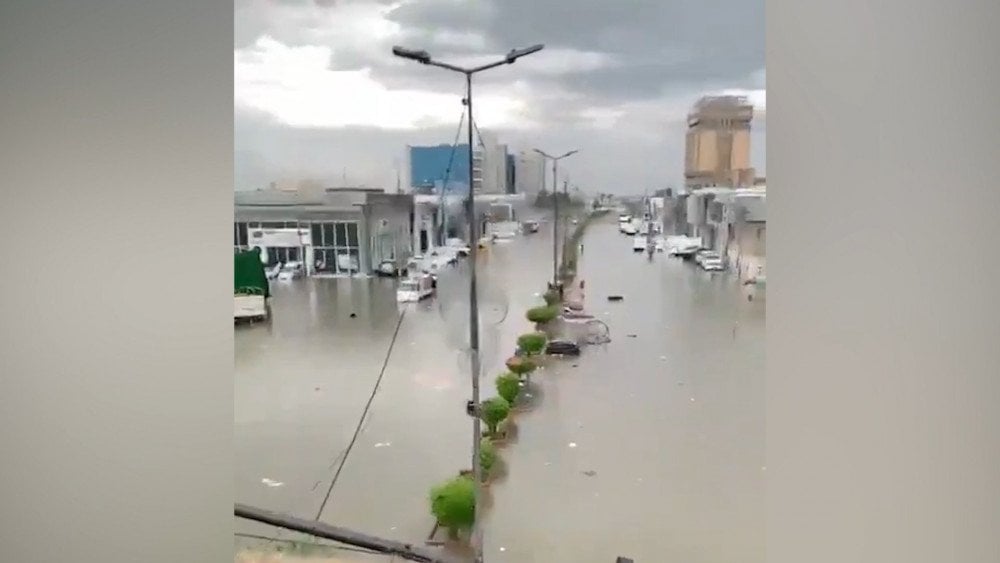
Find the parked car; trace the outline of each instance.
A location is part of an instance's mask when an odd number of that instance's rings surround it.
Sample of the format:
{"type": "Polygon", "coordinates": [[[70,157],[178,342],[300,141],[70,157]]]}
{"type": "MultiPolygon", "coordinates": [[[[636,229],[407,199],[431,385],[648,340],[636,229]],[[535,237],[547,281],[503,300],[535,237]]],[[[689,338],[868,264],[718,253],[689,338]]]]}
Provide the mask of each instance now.
{"type": "Polygon", "coordinates": [[[282,266],[278,274],[277,279],[280,281],[288,281],[300,278],[304,275],[304,270],[302,262],[288,262],[282,266]]]}
{"type": "Polygon", "coordinates": [[[702,259],[700,265],[704,270],[709,271],[724,271],[725,267],[724,263],[721,258],[715,257],[707,257],[702,259]]]}
{"type": "Polygon", "coordinates": [[[277,278],[280,271],[282,267],[282,264],[278,263],[269,267],[265,267],[265,275],[268,280],[274,280],[277,278]]]}
{"type": "Polygon", "coordinates": [[[695,255],[695,262],[700,265],[704,260],[709,259],[722,259],[718,252],[711,250],[707,249],[703,249],[698,251],[695,255]]]}
{"type": "Polygon", "coordinates": [[[576,342],[565,340],[552,340],[547,343],[546,348],[546,354],[556,355],[579,356],[581,352],[580,347],[576,342]]]}
{"type": "Polygon", "coordinates": [[[397,277],[401,274],[395,262],[391,260],[385,260],[380,263],[376,270],[376,275],[383,277],[397,277]]]}

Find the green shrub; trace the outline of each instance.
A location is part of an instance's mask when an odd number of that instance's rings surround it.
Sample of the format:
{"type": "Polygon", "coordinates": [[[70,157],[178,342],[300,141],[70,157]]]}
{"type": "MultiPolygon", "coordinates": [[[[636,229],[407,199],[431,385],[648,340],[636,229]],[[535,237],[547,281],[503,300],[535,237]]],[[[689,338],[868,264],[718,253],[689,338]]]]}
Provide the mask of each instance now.
{"type": "Polygon", "coordinates": [[[538,324],[542,324],[547,323],[555,319],[559,314],[559,306],[551,305],[549,306],[537,307],[530,309],[526,312],[526,318],[531,322],[538,324]]]}
{"type": "Polygon", "coordinates": [[[498,454],[494,443],[489,438],[485,438],[481,441],[480,450],[480,465],[484,481],[488,480],[496,464],[498,458],[498,454]]]}
{"type": "Polygon", "coordinates": [[[557,290],[548,290],[543,294],[543,298],[547,306],[559,305],[560,299],[559,294],[557,290]]]}
{"type": "Polygon", "coordinates": [[[507,368],[513,373],[519,376],[530,374],[538,368],[534,361],[527,357],[513,356],[506,361],[507,368]]]}
{"type": "Polygon", "coordinates": [[[489,435],[496,435],[499,424],[503,422],[509,414],[510,408],[510,403],[502,397],[493,397],[481,403],[480,408],[480,416],[482,420],[487,426],[489,435]]]}
{"type": "Polygon", "coordinates": [[[472,478],[467,477],[457,477],[432,488],[430,493],[431,511],[440,526],[448,529],[450,536],[457,537],[460,531],[472,527],[475,516],[475,485],[472,478]]]}
{"type": "Polygon", "coordinates": [[[518,337],[517,342],[518,347],[529,355],[536,355],[542,353],[544,350],[548,339],[546,334],[541,332],[526,333],[518,337]]]}
{"type": "Polygon", "coordinates": [[[520,384],[519,377],[512,373],[504,373],[496,378],[495,384],[498,395],[512,405],[520,392],[520,384]]]}

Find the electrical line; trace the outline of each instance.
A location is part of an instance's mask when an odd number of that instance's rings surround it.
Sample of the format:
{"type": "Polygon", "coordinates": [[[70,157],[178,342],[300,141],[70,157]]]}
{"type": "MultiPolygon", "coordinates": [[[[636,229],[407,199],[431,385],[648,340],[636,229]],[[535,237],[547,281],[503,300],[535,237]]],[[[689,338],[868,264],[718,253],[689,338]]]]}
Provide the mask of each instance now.
{"type": "Polygon", "coordinates": [[[341,473],[349,455],[355,444],[362,430],[369,412],[372,404],[378,391],[386,370],[402,324],[408,309],[404,309],[399,317],[388,348],[380,371],[370,396],[364,408],[353,435],[348,445],[341,458],[340,464],[332,478],[324,499],[318,511],[314,520],[319,521],[332,493],[334,487],[341,473]]]}

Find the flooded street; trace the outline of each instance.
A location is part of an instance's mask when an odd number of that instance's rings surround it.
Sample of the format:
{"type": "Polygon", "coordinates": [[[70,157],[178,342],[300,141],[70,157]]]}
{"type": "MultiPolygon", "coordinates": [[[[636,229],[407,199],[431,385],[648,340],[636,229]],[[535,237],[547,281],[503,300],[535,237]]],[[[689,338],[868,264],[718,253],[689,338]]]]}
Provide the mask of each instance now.
{"type": "MultiPolygon", "coordinates": [[[[555,361],[532,377],[542,396],[536,409],[516,415],[517,440],[501,450],[510,475],[491,486],[493,504],[484,521],[487,562],[611,562],[620,554],[638,561],[749,562],[764,561],[763,488],[764,466],[764,303],[750,302],[728,275],[708,275],[691,265],[659,255],[650,263],[611,222],[592,225],[585,239],[579,277],[586,281],[586,309],[610,325],[612,343],[586,349],[581,359],[555,361]],[[624,295],[623,302],[607,302],[607,294],[624,295]]],[[[469,465],[472,423],[463,410],[469,394],[466,266],[461,263],[441,275],[438,297],[416,305],[396,306],[392,280],[306,279],[274,286],[271,324],[236,330],[236,501],[420,545],[433,526],[426,498],[430,487],[469,465]]],[[[493,382],[518,335],[531,329],[523,315],[551,275],[551,238],[544,232],[493,245],[480,260],[484,397],[494,395],[493,382]]],[[[237,520],[237,531],[284,537],[279,531],[237,520]]]]}

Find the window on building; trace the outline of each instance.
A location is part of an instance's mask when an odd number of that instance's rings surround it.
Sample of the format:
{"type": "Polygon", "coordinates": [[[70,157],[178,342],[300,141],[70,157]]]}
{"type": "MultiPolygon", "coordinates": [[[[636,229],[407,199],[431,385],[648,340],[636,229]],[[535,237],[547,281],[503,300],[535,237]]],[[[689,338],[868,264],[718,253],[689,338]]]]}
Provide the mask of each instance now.
{"type": "Polygon", "coordinates": [[[357,242],[358,225],[354,222],[333,222],[313,223],[310,227],[314,249],[314,267],[316,272],[334,274],[352,274],[360,271],[360,254],[357,242]]]}
{"type": "Polygon", "coordinates": [[[244,222],[236,222],[234,225],[234,246],[241,248],[249,246],[248,225],[244,222]]]}

